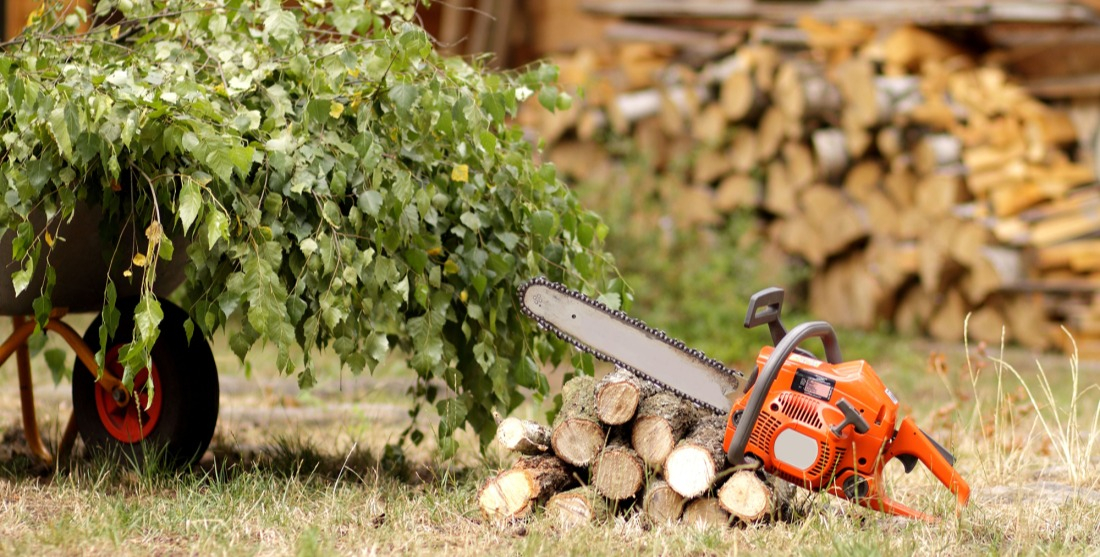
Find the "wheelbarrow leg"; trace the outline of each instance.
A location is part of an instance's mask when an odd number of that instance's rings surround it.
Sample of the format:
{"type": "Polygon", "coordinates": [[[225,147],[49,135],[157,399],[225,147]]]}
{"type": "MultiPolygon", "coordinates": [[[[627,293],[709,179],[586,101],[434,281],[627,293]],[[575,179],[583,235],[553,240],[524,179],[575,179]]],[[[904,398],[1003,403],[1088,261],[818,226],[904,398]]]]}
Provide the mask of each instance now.
{"type": "Polygon", "coordinates": [[[58,461],[64,465],[71,459],[73,449],[79,432],[75,413],[71,413],[64,432],[58,447],[58,461]]]}
{"type": "MultiPolygon", "coordinates": [[[[24,433],[30,451],[45,465],[52,466],[54,462],[53,457],[43,444],[38,427],[34,402],[34,398],[29,350],[24,339],[15,350],[17,363],[24,433]]],[[[25,318],[21,316],[13,317],[13,328],[18,330],[25,324],[25,318]]]]}

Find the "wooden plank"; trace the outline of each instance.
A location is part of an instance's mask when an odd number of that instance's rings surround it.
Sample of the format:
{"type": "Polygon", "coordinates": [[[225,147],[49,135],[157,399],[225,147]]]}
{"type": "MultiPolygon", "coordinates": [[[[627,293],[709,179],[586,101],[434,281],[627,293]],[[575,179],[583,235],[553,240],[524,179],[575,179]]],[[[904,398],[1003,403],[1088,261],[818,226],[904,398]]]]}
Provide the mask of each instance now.
{"type": "Polygon", "coordinates": [[[915,2],[907,0],[823,0],[811,3],[795,2],[764,3],[747,0],[716,2],[712,0],[585,0],[580,6],[589,12],[620,17],[649,18],[755,19],[770,22],[793,23],[803,16],[826,21],[849,19],[880,23],[909,22],[920,25],[952,25],[969,26],[1000,22],[1090,22],[1095,20],[1094,12],[1085,7],[1072,4],[1029,1],[947,0],[934,1],[934,8],[927,2],[915,2]]]}
{"type": "Polygon", "coordinates": [[[1052,77],[1025,81],[1024,86],[1031,94],[1042,98],[1053,99],[1081,98],[1083,99],[1100,97],[1100,72],[1058,77],[1052,77]]]}

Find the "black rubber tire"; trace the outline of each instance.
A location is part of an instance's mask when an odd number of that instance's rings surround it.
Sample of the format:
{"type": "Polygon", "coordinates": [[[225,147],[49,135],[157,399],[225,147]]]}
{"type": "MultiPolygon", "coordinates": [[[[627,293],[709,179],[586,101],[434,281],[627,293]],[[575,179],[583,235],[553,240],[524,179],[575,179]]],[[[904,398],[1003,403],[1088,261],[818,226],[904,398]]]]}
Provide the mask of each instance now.
{"type": "MultiPolygon", "coordinates": [[[[133,443],[120,441],[110,434],[97,410],[95,377],[77,357],[73,370],[72,389],[74,413],[80,435],[88,449],[118,455],[144,465],[146,455],[155,455],[158,461],[171,468],[185,467],[198,460],[208,447],[216,425],[219,407],[219,384],[216,364],[207,342],[197,330],[188,344],[183,325],[188,316],[183,310],[167,301],[161,300],[164,317],[160,325],[160,334],[152,352],[152,358],[158,372],[160,385],[153,396],[162,397],[159,417],[154,427],[143,440],[133,443]]],[[[134,309],[138,301],[135,297],[118,301],[117,306],[121,314],[115,336],[108,341],[108,348],[128,342],[132,339],[134,309]]],[[[98,315],[83,335],[84,342],[94,351],[99,351],[99,328],[103,317],[98,315]]]]}

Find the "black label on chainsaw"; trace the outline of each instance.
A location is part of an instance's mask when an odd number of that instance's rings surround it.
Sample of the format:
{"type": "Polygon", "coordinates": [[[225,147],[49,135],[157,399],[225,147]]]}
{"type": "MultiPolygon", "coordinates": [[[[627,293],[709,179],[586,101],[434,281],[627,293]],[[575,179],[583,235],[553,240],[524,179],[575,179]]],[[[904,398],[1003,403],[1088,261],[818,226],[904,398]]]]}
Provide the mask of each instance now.
{"type": "Polygon", "coordinates": [[[835,385],[836,381],[827,377],[812,373],[799,368],[796,372],[791,389],[820,400],[827,401],[831,398],[835,385]]]}

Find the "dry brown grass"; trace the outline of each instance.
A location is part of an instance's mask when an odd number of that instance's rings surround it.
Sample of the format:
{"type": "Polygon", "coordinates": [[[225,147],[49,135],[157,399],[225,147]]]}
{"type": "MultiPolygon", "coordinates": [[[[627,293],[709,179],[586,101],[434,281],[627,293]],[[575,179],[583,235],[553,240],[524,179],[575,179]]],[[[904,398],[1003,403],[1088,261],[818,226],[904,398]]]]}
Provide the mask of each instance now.
{"type": "MultiPolygon", "coordinates": [[[[973,488],[972,504],[956,516],[951,498],[928,473],[902,474],[899,465],[889,472],[895,498],[946,517],[936,525],[911,522],[860,509],[826,496],[801,493],[801,516],[791,522],[746,528],[700,530],[690,527],[649,528],[636,518],[619,518],[609,523],[562,532],[540,516],[519,524],[491,524],[479,515],[472,497],[481,481],[508,461],[495,449],[483,456],[472,450],[473,435],[456,462],[434,461],[431,440],[402,456],[382,450],[407,424],[406,375],[395,366],[374,377],[353,378],[330,369],[328,382],[308,394],[299,393],[291,380],[271,376],[264,352],[253,358],[250,380],[232,356],[218,356],[223,380],[223,411],[212,453],[195,470],[177,475],[152,469],[140,473],[99,460],[79,459],[68,473],[49,474],[33,467],[18,442],[13,372],[0,376],[2,422],[10,427],[0,455],[0,554],[162,554],[565,555],[821,554],[866,555],[1068,554],[1093,554],[1100,537],[1100,463],[1097,452],[1097,368],[1060,357],[1036,363],[1028,355],[974,347],[924,347],[907,356],[869,358],[921,425],[958,455],[958,466],[973,488]]],[[[39,365],[39,405],[51,437],[56,438],[58,416],[67,415],[67,382],[55,389],[39,365]]]]}

